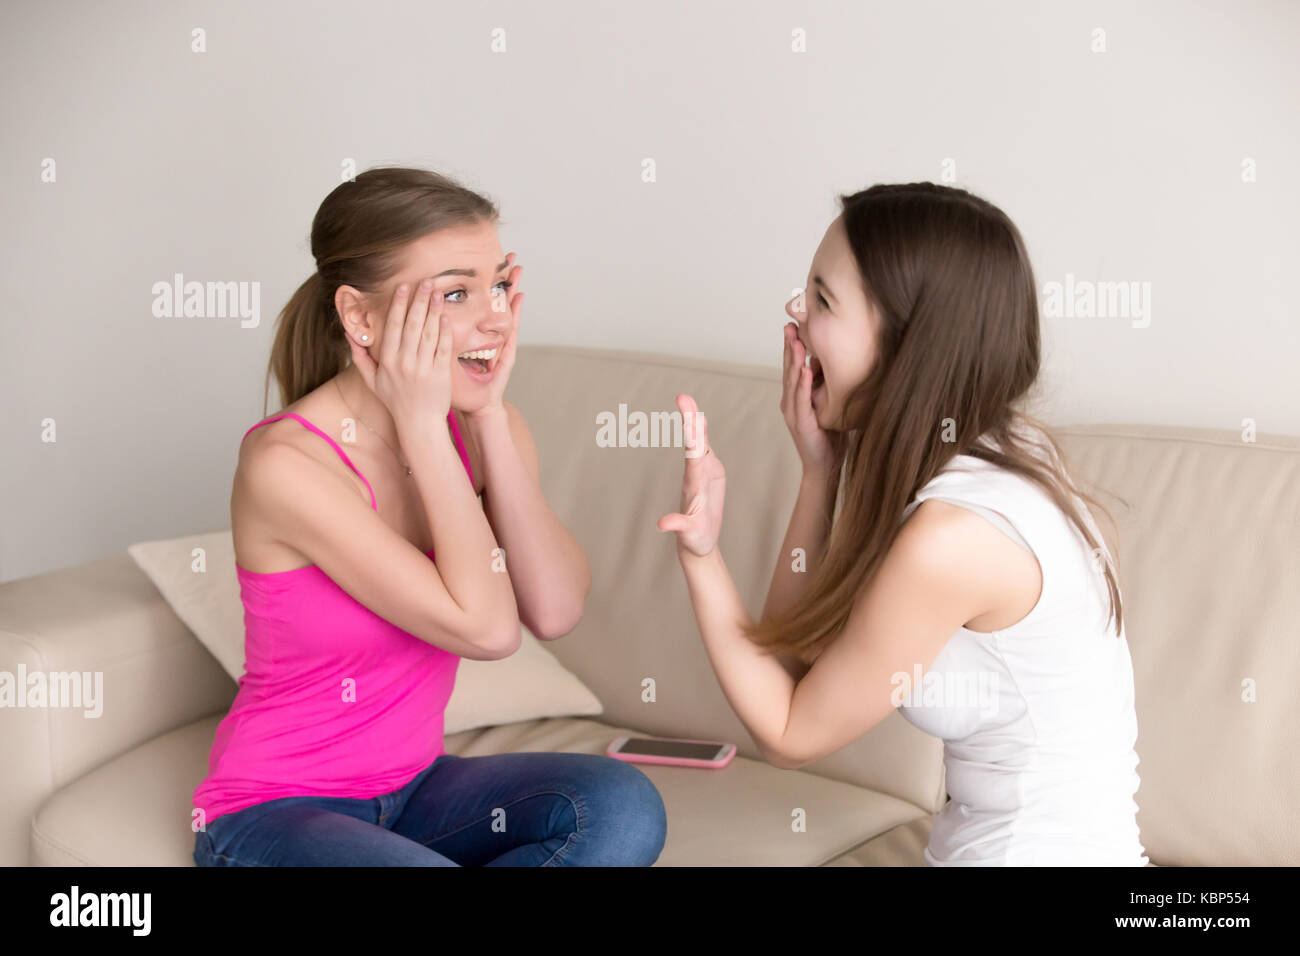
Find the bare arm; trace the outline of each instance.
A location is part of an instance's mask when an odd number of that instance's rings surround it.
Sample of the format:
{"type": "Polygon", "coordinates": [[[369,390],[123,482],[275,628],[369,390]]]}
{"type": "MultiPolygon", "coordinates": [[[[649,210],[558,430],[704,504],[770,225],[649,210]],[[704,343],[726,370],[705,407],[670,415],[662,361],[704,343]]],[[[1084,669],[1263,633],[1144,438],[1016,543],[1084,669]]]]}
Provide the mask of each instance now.
{"type": "MultiPolygon", "coordinates": [[[[877,571],[860,588],[844,630],[832,640],[803,678],[796,681],[779,663],[766,657],[744,633],[749,617],[717,546],[725,501],[725,470],[709,444],[707,419],[700,414],[699,452],[687,458],[679,512],[661,516],[657,527],[677,534],[677,549],[703,642],[723,693],[767,761],[784,769],[797,769],[847,745],[883,720],[904,699],[897,695],[900,678],[928,668],[954,631],[985,613],[1021,618],[1029,594],[1042,586],[1036,563],[1011,539],[972,511],[945,502],[925,501],[904,524],[877,571]]],[[[677,396],[683,414],[697,412],[693,398],[677,396]]]]}
{"type": "MultiPolygon", "coordinates": [[[[798,495],[772,578],[762,616],[768,618],[786,612],[807,592],[809,580],[821,565],[830,532],[839,477],[839,470],[830,437],[818,424],[812,404],[812,370],[804,366],[806,351],[795,324],[788,322],[783,331],[783,386],[780,407],[803,467],[798,495]],[[796,548],[803,550],[803,571],[794,570],[796,548]]],[[[793,655],[775,654],[775,658],[795,681],[801,680],[812,665],[793,655]]]]}
{"type": "Polygon", "coordinates": [[[519,644],[518,622],[507,576],[490,571],[491,531],[467,481],[459,456],[444,430],[442,448],[437,439],[411,444],[409,458],[433,531],[437,565],[383,521],[357,493],[355,487],[324,468],[309,455],[284,441],[259,443],[246,454],[235,475],[235,497],[245,501],[251,516],[277,539],[307,557],[346,592],[377,615],[425,641],[468,659],[486,660],[509,656],[519,644]]]}
{"type": "MultiPolygon", "coordinates": [[[[764,619],[785,612],[799,600],[807,590],[809,581],[821,564],[829,537],[834,503],[834,486],[828,487],[826,480],[819,476],[805,471],[790,521],[775,567],[762,615],[764,619]],[[794,553],[797,548],[803,550],[802,571],[795,570],[796,558],[794,553]]],[[[811,666],[792,656],[776,655],[778,659],[795,680],[801,679],[811,666]]]]}
{"type": "Polygon", "coordinates": [[[807,589],[807,583],[820,565],[825,553],[829,537],[834,500],[828,492],[825,480],[805,475],[800,484],[795,505],[776,565],[763,610],[764,617],[784,612],[796,602],[807,589]],[[804,572],[793,570],[795,548],[803,550],[806,563],[804,572]]]}
{"type": "Polygon", "coordinates": [[[438,574],[460,613],[460,620],[479,630],[479,641],[512,654],[520,642],[519,618],[510,575],[501,570],[494,557],[498,544],[447,429],[443,426],[430,435],[402,434],[402,449],[409,449],[409,461],[432,534],[438,574]]]}
{"type": "Polygon", "coordinates": [[[881,722],[898,704],[901,677],[929,667],[952,633],[976,615],[1003,607],[1008,596],[1022,597],[1023,580],[1007,576],[1008,566],[1021,569],[1022,576],[1032,574],[1013,542],[978,516],[955,506],[925,502],[903,528],[881,566],[856,599],[844,632],[831,642],[803,679],[795,680],[772,661],[765,659],[739,629],[748,618],[717,548],[702,557],[679,545],[678,551],[703,641],[725,696],[768,762],[784,769],[798,769],[844,747],[881,722]]]}
{"type": "Polygon", "coordinates": [[[571,632],[580,620],[591,579],[588,561],[579,544],[550,507],[542,494],[536,448],[522,413],[506,401],[503,406],[470,419],[483,454],[485,478],[485,506],[492,526],[498,533],[506,553],[510,577],[515,590],[521,619],[535,636],[546,641],[571,632]]]}

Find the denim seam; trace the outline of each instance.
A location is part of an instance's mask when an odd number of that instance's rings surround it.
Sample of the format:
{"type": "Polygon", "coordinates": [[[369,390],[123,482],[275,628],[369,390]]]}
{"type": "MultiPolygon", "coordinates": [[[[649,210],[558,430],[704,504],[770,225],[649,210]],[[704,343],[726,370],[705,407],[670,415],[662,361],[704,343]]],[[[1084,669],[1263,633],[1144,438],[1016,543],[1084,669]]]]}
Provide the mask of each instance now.
{"type": "Polygon", "coordinates": [[[267,864],[253,863],[247,863],[237,860],[233,857],[227,856],[223,854],[213,854],[214,858],[220,860],[224,861],[230,865],[244,867],[263,867],[267,864]]]}
{"type": "Polygon", "coordinates": [[[581,825],[580,828],[570,835],[563,846],[556,851],[549,859],[541,864],[541,866],[556,866],[563,859],[577,842],[581,832],[581,825]]]}
{"type": "Polygon", "coordinates": [[[262,866],[262,864],[242,862],[231,856],[216,851],[215,843],[206,829],[196,831],[196,844],[193,856],[196,865],[201,865],[199,861],[202,855],[212,860],[218,860],[234,866],[262,866]],[[207,854],[201,854],[199,850],[205,838],[207,843],[207,854]]]}
{"type": "MultiPolygon", "coordinates": [[[[584,804],[579,795],[559,790],[548,789],[534,792],[518,797],[503,806],[502,809],[537,796],[552,794],[562,796],[568,799],[574,807],[577,824],[576,830],[570,835],[565,844],[554,853],[542,866],[553,865],[570,851],[576,842],[576,838],[583,832],[586,813],[584,804]]],[[[452,830],[447,831],[429,840],[425,845],[431,849],[430,844],[446,838],[476,825],[491,817],[490,813],[484,817],[480,817],[452,830]]]]}

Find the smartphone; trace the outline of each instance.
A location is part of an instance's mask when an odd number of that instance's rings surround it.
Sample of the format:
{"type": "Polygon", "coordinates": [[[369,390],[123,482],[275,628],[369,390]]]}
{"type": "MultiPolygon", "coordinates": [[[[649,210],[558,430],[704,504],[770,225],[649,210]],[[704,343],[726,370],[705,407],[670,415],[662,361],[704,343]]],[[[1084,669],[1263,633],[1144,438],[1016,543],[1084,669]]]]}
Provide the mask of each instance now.
{"type": "Polygon", "coordinates": [[[632,737],[624,736],[614,740],[607,749],[606,755],[629,762],[719,769],[730,763],[736,751],[736,745],[713,741],[655,737],[632,737]]]}

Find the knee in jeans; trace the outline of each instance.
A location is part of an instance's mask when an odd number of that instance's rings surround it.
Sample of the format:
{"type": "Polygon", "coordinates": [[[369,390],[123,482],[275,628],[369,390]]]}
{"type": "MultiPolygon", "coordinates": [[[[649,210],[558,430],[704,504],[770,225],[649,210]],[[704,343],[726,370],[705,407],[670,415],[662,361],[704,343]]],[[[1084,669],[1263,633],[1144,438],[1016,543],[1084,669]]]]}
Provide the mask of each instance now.
{"type": "Polygon", "coordinates": [[[620,842],[620,849],[626,854],[628,865],[648,866],[657,859],[665,843],[667,830],[666,812],[660,793],[646,774],[630,763],[609,758],[612,765],[607,768],[602,790],[608,801],[606,805],[610,812],[626,817],[636,825],[624,829],[620,842]]]}

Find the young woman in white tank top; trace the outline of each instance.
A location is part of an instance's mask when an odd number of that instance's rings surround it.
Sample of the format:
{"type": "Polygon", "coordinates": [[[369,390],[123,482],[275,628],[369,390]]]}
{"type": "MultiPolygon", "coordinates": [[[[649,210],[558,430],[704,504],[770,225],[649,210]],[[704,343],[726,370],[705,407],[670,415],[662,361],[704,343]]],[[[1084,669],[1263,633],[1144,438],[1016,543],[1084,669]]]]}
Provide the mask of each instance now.
{"type": "Polygon", "coordinates": [[[1036,286],[1022,238],[1004,212],[966,191],[927,183],[880,185],[840,198],[842,208],[814,256],[807,287],[787,305],[782,411],[803,464],[803,478],[761,618],[752,621],[718,551],[726,473],[709,443],[707,422],[690,396],[677,396],[689,435],[681,511],[660,518],[659,529],[673,532],[702,637],[723,692],[768,762],[789,769],[805,766],[851,743],[897,708],[918,728],[943,739],[949,801],[936,817],[924,856],[926,865],[1143,865],[1148,862],[1136,824],[1137,759],[1133,677],[1115,563],[1050,434],[1022,408],[1039,373],[1040,347],[1036,286]]]}

